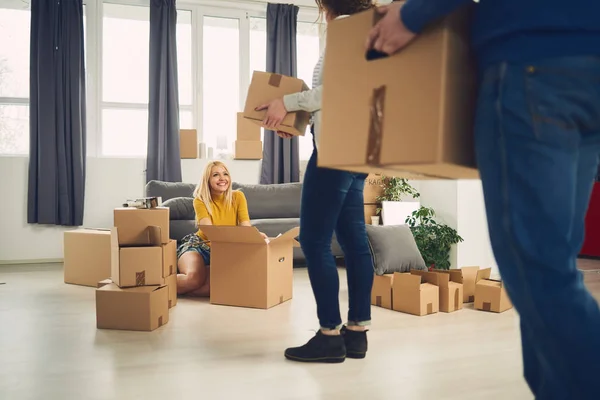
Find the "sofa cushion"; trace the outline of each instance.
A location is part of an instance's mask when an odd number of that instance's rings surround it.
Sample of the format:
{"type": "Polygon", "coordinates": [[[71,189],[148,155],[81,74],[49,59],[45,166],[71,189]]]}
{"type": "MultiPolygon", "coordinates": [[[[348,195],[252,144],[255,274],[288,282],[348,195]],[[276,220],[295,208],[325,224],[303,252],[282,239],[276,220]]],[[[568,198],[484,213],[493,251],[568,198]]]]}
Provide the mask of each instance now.
{"type": "Polygon", "coordinates": [[[395,272],[408,272],[412,269],[419,270],[426,270],[426,266],[422,256],[419,251],[410,228],[406,225],[380,226],[366,225],[369,243],[373,257],[374,268],[377,275],[389,274],[395,272]]]}
{"type": "Polygon", "coordinates": [[[146,188],[145,189],[147,197],[162,197],[163,202],[173,198],[182,197],[193,197],[193,192],[196,186],[195,184],[176,182],[178,183],[153,180],[146,184],[146,188]]]}
{"type": "Polygon", "coordinates": [[[170,220],[195,220],[195,212],[193,204],[194,199],[190,197],[176,197],[163,202],[162,207],[168,207],[170,211],[170,220]]]}
{"type": "Polygon", "coordinates": [[[300,204],[302,184],[298,183],[264,185],[242,184],[235,184],[236,188],[243,192],[247,199],[250,219],[281,218],[299,218],[300,214],[300,204]]]}

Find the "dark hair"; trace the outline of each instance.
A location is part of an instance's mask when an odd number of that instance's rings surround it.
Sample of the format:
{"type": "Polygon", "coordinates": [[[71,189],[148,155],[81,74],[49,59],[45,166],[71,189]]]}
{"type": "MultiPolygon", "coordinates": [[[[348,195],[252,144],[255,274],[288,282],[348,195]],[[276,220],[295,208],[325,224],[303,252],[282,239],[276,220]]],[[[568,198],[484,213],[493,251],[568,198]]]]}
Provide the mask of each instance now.
{"type": "Polygon", "coordinates": [[[375,0],[315,0],[320,13],[327,12],[332,14],[335,16],[350,15],[365,11],[374,7],[377,5],[375,0]]]}

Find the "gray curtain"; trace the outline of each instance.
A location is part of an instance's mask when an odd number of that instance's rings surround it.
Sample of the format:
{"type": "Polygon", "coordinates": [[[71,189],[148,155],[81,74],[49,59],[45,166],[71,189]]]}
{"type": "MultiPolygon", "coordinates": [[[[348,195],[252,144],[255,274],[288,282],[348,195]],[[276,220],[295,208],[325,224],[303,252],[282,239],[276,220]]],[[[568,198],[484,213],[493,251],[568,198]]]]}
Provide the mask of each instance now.
{"type": "MultiPolygon", "coordinates": [[[[296,41],[298,6],[283,4],[267,4],[267,54],[266,66],[267,72],[272,72],[293,77],[297,77],[297,62],[296,41]]],[[[300,178],[299,159],[299,139],[295,137],[291,139],[281,139],[274,132],[265,130],[264,137],[264,145],[261,178],[260,183],[265,184],[299,182],[300,178]]]]}
{"type": "Polygon", "coordinates": [[[30,71],[30,143],[28,193],[28,223],[76,226],[83,225],[86,164],[86,119],[83,14],[82,0],[65,0],[59,1],[31,0],[30,71]]]}
{"type": "Polygon", "coordinates": [[[150,0],[150,38],[149,61],[149,101],[148,112],[149,120],[146,177],[147,182],[154,180],[173,182],[180,182],[182,177],[179,141],[179,109],[176,34],[177,13],[175,0],[150,0]]]}

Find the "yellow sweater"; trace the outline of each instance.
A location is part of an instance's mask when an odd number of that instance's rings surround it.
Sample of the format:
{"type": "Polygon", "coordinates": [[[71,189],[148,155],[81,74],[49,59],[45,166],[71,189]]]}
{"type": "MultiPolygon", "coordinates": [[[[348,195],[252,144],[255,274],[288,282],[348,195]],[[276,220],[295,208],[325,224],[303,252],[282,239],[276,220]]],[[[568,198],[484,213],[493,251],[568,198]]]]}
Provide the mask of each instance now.
{"type": "MultiPolygon", "coordinates": [[[[212,215],[209,214],[205,204],[196,197],[193,203],[197,222],[204,218],[210,218],[213,226],[236,226],[244,222],[250,221],[248,210],[247,201],[244,194],[240,191],[232,191],[233,197],[233,203],[231,208],[228,208],[225,203],[225,196],[222,195],[211,200],[212,215]]],[[[204,241],[209,240],[202,232],[200,228],[196,234],[204,241]]]]}

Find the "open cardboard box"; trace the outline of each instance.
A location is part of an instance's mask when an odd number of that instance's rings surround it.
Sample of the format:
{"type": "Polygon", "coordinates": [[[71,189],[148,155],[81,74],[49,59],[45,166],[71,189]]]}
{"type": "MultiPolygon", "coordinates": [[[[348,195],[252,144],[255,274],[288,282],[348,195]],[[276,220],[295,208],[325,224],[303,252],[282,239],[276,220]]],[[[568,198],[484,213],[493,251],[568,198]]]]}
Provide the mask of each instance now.
{"type": "Polygon", "coordinates": [[[114,227],[118,228],[119,236],[119,240],[118,244],[121,246],[132,246],[139,245],[143,246],[148,244],[149,240],[147,227],[152,226],[156,226],[161,229],[160,244],[168,244],[170,241],[169,235],[170,223],[170,212],[168,207],[157,207],[150,209],[122,208],[116,208],[114,211],[114,227]]]}
{"type": "Polygon", "coordinates": [[[95,287],[99,281],[110,277],[111,273],[111,265],[118,250],[114,250],[112,243],[114,232],[109,229],[77,229],[64,232],[64,283],[95,287]]]}
{"type": "Polygon", "coordinates": [[[265,241],[256,227],[230,226],[202,226],[202,232],[210,239],[211,251],[211,287],[210,300],[211,304],[267,309],[282,303],[291,299],[293,290],[293,247],[298,244],[295,239],[298,235],[300,228],[294,228],[275,238],[265,241]]]}
{"type": "Polygon", "coordinates": [[[435,272],[417,271],[410,271],[414,274],[426,277],[427,282],[434,284],[439,287],[439,310],[448,313],[457,311],[463,308],[463,285],[455,280],[457,276],[452,276],[449,274],[435,272]]]}
{"type": "Polygon", "coordinates": [[[387,309],[392,310],[393,304],[393,292],[392,288],[393,286],[394,274],[387,274],[383,275],[375,275],[374,277],[372,290],[371,295],[371,304],[380,307],[387,309]]]}
{"type": "Polygon", "coordinates": [[[490,276],[491,272],[491,268],[481,269],[478,267],[463,267],[459,269],[443,270],[435,269],[433,272],[445,274],[449,274],[451,281],[462,284],[463,286],[463,303],[470,303],[474,302],[475,294],[475,284],[482,279],[484,279],[483,276],[490,276]]]}
{"type": "Polygon", "coordinates": [[[393,310],[419,316],[423,316],[439,312],[439,289],[436,284],[438,281],[437,274],[426,272],[422,274],[415,274],[412,270],[411,273],[394,273],[392,286],[393,296],[393,302],[392,306],[393,310]]]}
{"type": "Polygon", "coordinates": [[[485,270],[481,270],[479,276],[480,278],[475,286],[475,309],[497,313],[501,313],[510,309],[513,307],[511,302],[504,288],[501,280],[490,279],[491,271],[488,269],[485,270]]]}

